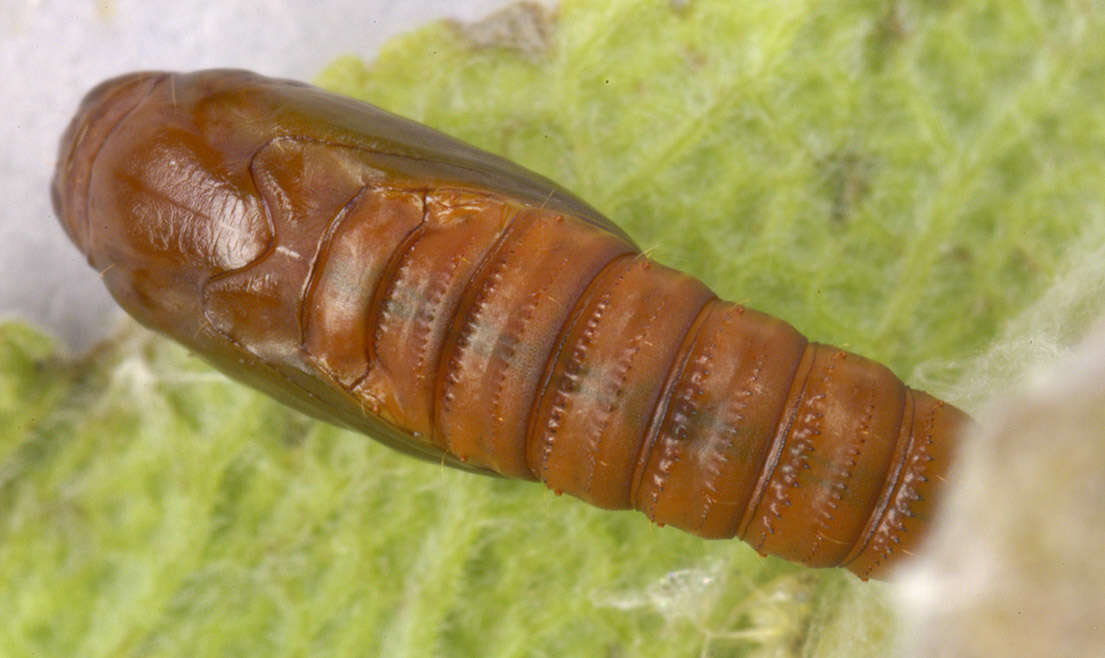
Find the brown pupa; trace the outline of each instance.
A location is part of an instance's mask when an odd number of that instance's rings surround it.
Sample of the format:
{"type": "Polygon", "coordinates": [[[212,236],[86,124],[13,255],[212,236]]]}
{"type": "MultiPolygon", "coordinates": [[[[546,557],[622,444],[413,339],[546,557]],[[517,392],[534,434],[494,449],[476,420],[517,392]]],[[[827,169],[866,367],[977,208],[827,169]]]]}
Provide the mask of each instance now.
{"type": "Polygon", "coordinates": [[[592,208],[540,176],[413,122],[303,84],[226,69],[185,74],[135,73],[104,82],[88,94],[62,140],[53,191],[56,213],[118,302],[140,322],[181,342],[232,376],[322,420],[355,429],[407,453],[464,469],[536,480],[607,509],[638,508],[654,521],[710,538],[741,537],[758,550],[817,567],[844,566],[864,578],[880,575],[917,545],[930,521],[965,413],[926,394],[906,387],[885,367],[839,349],[811,343],[782,320],[717,299],[700,281],[647,260],[625,234],[592,208]]]}

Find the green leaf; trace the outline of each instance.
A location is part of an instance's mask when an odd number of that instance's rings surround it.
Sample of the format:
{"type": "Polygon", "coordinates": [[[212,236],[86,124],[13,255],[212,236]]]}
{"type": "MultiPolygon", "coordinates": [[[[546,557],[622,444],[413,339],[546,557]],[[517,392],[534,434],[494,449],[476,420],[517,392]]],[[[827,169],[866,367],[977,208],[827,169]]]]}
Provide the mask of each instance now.
{"type": "MultiPolygon", "coordinates": [[[[322,74],[322,84],[424,122],[521,163],[564,184],[623,226],[658,261],[694,273],[725,297],[781,316],[815,340],[834,343],[889,364],[907,382],[975,408],[996,391],[968,375],[1001,340],[1003,326],[1052,293],[1054,281],[1101,244],[1105,68],[1101,17],[1058,3],[954,2],[603,2],[564,2],[554,18],[529,9],[533,38],[496,43],[494,25],[477,33],[439,22],[391,41],[372,64],[342,58],[322,74]]],[[[13,324],[0,326],[0,601],[0,655],[371,655],[458,656],[885,655],[892,645],[896,620],[886,586],[761,558],[740,542],[709,542],[649,523],[639,514],[598,511],[530,484],[481,478],[410,460],[358,436],[309,421],[221,377],[184,350],[133,327],[82,360],[66,360],[40,335],[13,324]]],[[[1102,306],[1100,291],[1080,290],[1064,308],[1061,342],[1072,340],[1102,306]]]]}

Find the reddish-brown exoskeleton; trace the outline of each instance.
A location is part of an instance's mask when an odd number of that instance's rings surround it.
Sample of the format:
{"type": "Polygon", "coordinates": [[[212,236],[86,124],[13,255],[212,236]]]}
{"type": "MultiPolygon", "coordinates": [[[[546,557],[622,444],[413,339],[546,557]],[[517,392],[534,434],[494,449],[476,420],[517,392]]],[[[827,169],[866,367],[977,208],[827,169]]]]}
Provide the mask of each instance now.
{"type": "Polygon", "coordinates": [[[627,236],[589,206],[531,172],[410,121],[303,84],[221,69],[188,74],[138,73],[107,81],[88,94],[62,141],[53,194],[58,216],[120,304],[139,321],[182,342],[231,375],[321,419],[359,430],[400,450],[465,469],[536,480],[605,508],[637,508],[653,520],[711,538],[740,536],[758,550],[814,566],[845,566],[864,578],[881,574],[924,535],[964,414],[954,407],[905,386],[885,367],[839,349],[811,343],[783,321],[718,299],[700,281],[645,259],[627,236]]]}

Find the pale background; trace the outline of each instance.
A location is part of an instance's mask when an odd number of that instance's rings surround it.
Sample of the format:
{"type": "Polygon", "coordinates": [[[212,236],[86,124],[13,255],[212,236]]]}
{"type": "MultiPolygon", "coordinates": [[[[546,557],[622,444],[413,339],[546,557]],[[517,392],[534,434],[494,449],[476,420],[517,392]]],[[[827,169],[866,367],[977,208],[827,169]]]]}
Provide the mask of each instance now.
{"type": "Polygon", "coordinates": [[[473,21],[512,2],[508,0],[311,0],[222,0],[218,3],[67,0],[0,0],[0,104],[5,115],[0,122],[0,201],[0,319],[17,318],[30,321],[62,339],[71,351],[86,349],[117,321],[117,310],[104,288],[57,224],[50,205],[48,188],[60,135],[84,92],[102,79],[134,69],[193,69],[215,67],[242,67],[277,76],[311,80],[331,59],[347,53],[371,60],[378,47],[390,37],[441,16],[473,21]]]}

